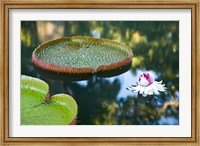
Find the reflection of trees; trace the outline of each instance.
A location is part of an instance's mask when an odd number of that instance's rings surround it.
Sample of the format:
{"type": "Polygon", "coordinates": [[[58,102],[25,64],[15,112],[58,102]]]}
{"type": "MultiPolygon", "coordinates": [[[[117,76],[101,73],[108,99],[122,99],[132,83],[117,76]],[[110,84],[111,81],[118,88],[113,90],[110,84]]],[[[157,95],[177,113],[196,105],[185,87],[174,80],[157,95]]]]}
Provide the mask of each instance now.
{"type": "Polygon", "coordinates": [[[21,26],[21,58],[21,70],[22,74],[26,75],[35,76],[36,78],[36,74],[37,74],[32,65],[31,60],[31,56],[34,49],[38,44],[38,35],[36,29],[36,22],[32,21],[34,22],[30,21],[31,22],[22,21],[21,26]]]}
{"type": "Polygon", "coordinates": [[[119,123],[122,124],[157,124],[157,121],[160,117],[156,108],[154,104],[152,103],[142,103],[137,99],[139,98],[133,98],[129,97],[125,102],[122,98],[120,101],[121,106],[122,105],[120,109],[121,115],[120,113],[119,123]]]}
{"type": "MultiPolygon", "coordinates": [[[[165,94],[144,99],[143,98],[121,97],[117,101],[117,97],[120,87],[120,83],[118,79],[111,83],[106,79],[94,77],[88,81],[87,86],[82,86],[74,82],[65,82],[64,85],[60,82],[51,81],[51,87],[58,86],[56,90],[60,89],[61,93],[66,90],[76,98],[79,107],[78,124],[160,124],[159,121],[162,117],[172,117],[177,120],[179,116],[178,94],[179,86],[179,43],[179,35],[178,22],[165,22],[167,21],[159,22],[133,22],[129,21],[127,22],[123,21],[119,22],[112,21],[102,22],[93,21],[81,22],[69,21],[64,23],[48,22],[48,26],[53,27],[54,31],[50,31],[47,27],[45,30],[48,30],[48,38],[45,38],[45,32],[42,32],[42,41],[41,39],[40,29],[41,25],[37,24],[37,22],[22,22],[21,36],[22,56],[22,74],[39,77],[37,73],[34,69],[31,62],[31,56],[33,49],[39,45],[44,40],[49,38],[53,39],[59,36],[69,37],[75,35],[80,35],[91,36],[92,31],[95,31],[101,34],[101,37],[110,39],[122,42],[132,48],[134,54],[132,67],[132,71],[136,73],[136,69],[152,70],[156,72],[158,76],[158,80],[162,80],[166,83],[168,90],[165,94]]],[[[53,93],[57,92],[52,87],[51,92],[53,93]]]]}
{"type": "Polygon", "coordinates": [[[115,107],[111,107],[117,105],[116,98],[120,88],[120,83],[118,80],[114,80],[112,83],[107,80],[99,78],[100,77],[94,77],[89,80],[87,85],[86,86],[82,86],[76,83],[72,83],[70,82],[65,84],[66,89],[70,90],[73,97],[74,97],[78,104],[79,110],[78,118],[79,123],[77,124],[114,124],[116,120],[116,111],[115,107]]]}
{"type": "Polygon", "coordinates": [[[147,101],[145,102],[139,100],[141,99],[128,97],[126,101],[123,97],[119,102],[120,106],[121,105],[119,110],[120,114],[119,119],[119,124],[131,124],[142,125],[140,124],[147,125],[152,125],[159,124],[159,120],[162,116],[167,117],[173,117],[173,116],[177,117],[178,115],[178,103],[177,101],[171,102],[162,102],[165,104],[161,107],[160,108],[157,104],[158,101],[154,98],[149,102],[149,99],[145,100],[147,101]]]}

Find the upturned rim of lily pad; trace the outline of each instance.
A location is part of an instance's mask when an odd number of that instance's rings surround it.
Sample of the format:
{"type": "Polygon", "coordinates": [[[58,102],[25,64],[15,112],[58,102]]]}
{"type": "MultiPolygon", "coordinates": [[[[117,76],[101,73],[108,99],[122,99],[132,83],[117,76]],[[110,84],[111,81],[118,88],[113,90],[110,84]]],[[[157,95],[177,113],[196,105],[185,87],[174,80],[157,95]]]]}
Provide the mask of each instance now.
{"type": "Polygon", "coordinates": [[[112,75],[113,73],[112,72],[116,70],[119,72],[115,73],[114,74],[114,75],[123,73],[129,69],[130,69],[132,61],[132,50],[127,46],[121,43],[107,39],[103,38],[96,38],[85,36],[75,36],[71,37],[66,37],[48,41],[42,44],[35,49],[32,54],[32,61],[35,66],[39,71],[41,73],[48,76],[49,74],[52,78],[55,75],[59,76],[61,75],[63,80],[63,76],[67,76],[65,77],[70,80],[70,76],[72,80],[82,80],[87,79],[95,74],[98,76],[109,77],[114,76],[112,75]],[[43,61],[39,60],[36,56],[38,52],[49,46],[59,44],[57,43],[68,41],[75,41],[82,40],[88,43],[89,42],[93,42],[100,44],[115,46],[118,50],[124,51],[128,54],[127,57],[117,62],[112,63],[107,65],[103,64],[99,66],[95,69],[91,67],[78,68],[69,66],[62,66],[54,64],[49,64],[43,61]]]}

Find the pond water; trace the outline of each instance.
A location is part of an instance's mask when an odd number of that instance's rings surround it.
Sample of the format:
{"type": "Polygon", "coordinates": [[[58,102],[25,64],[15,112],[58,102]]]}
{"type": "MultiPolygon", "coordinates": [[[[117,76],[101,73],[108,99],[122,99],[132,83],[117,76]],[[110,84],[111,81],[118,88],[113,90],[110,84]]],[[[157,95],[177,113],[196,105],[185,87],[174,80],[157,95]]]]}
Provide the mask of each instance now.
{"type": "Polygon", "coordinates": [[[173,125],[179,124],[179,43],[179,33],[178,22],[173,21],[149,22],[135,21],[137,22],[125,21],[68,21],[64,22],[41,21],[37,22],[33,21],[23,21],[21,25],[21,47],[22,51],[21,58],[21,74],[43,79],[50,85],[50,94],[65,93],[72,95],[77,102],[78,106],[77,124],[84,125],[167,125],[165,124],[173,125]],[[133,52],[132,67],[126,72],[117,76],[106,78],[102,78],[94,76],[88,80],[80,81],[72,81],[52,80],[46,77],[41,76],[35,69],[31,61],[31,56],[34,49],[40,44],[50,40],[62,37],[68,37],[75,36],[79,35],[105,38],[117,41],[125,44],[131,48],[133,52]],[[163,80],[163,82],[167,88],[167,90],[159,95],[144,97],[139,97],[137,93],[134,93],[126,89],[128,86],[136,84],[138,75],[145,71],[151,71],[157,81],[163,80]]]}

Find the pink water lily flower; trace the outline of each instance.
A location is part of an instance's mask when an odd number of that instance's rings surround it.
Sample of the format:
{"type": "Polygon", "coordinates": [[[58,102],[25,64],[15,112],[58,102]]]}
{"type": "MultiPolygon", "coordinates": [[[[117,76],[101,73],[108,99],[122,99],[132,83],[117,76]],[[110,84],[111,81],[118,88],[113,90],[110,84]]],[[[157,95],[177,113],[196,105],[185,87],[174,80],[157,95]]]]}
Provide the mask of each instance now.
{"type": "Polygon", "coordinates": [[[155,81],[153,74],[150,72],[143,72],[145,73],[141,73],[138,77],[137,85],[136,86],[132,85],[127,88],[127,90],[131,90],[133,92],[141,94],[145,97],[148,95],[154,95],[152,94],[158,95],[160,91],[161,92],[162,92],[166,91],[166,87],[163,87],[166,85],[161,83],[163,82],[161,81],[155,81]]]}

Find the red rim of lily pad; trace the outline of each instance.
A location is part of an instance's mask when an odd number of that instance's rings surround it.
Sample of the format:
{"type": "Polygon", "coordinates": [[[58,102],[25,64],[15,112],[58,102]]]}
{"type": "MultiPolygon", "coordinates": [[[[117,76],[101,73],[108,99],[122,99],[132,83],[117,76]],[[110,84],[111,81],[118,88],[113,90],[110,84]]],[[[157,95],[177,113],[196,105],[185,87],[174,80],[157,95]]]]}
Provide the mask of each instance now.
{"type": "Polygon", "coordinates": [[[46,42],[35,49],[32,54],[32,61],[36,68],[39,73],[45,76],[49,77],[53,79],[76,80],[82,80],[87,79],[91,77],[96,74],[97,76],[104,77],[109,77],[113,76],[118,75],[125,72],[130,69],[132,61],[132,50],[128,47],[120,43],[110,40],[102,38],[95,38],[83,36],[73,36],[75,37],[62,38],[46,42]],[[110,46],[113,49],[117,49],[119,53],[120,51],[125,54],[126,54],[124,58],[116,62],[113,62],[109,64],[102,64],[100,65],[96,68],[95,69],[89,66],[87,67],[76,67],[65,65],[67,66],[56,65],[58,64],[47,63],[44,61],[40,60],[36,55],[50,46],[56,45],[63,42],[68,42],[73,43],[73,42],[81,48],[82,43],[80,42],[83,42],[89,45],[92,43],[98,45],[103,45],[107,47],[108,50],[110,46]]]}

